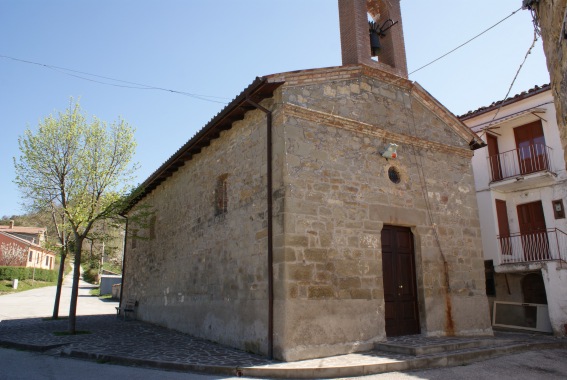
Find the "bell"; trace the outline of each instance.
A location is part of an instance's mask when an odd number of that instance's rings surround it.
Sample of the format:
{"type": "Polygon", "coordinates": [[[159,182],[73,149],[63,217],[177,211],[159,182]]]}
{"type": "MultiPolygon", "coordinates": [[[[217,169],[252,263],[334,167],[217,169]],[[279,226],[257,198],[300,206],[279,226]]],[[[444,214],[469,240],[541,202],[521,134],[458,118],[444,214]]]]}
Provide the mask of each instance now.
{"type": "Polygon", "coordinates": [[[376,57],[380,51],[381,49],[380,38],[379,33],[374,30],[371,30],[370,33],[371,56],[376,57]]]}

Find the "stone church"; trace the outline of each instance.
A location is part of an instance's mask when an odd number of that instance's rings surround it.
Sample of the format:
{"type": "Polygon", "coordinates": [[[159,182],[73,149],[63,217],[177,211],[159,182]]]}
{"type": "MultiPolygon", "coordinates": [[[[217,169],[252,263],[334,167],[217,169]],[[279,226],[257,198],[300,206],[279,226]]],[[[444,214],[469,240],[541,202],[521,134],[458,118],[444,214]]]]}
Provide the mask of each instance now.
{"type": "Polygon", "coordinates": [[[392,336],[418,334],[426,336],[491,335],[480,230],[471,163],[472,151],[483,142],[417,83],[408,80],[399,0],[338,0],[343,66],[275,74],[256,79],[143,183],[136,198],[124,212],[129,220],[125,256],[122,300],[137,300],[136,318],[221,343],[288,362],[372,349],[373,345],[392,336]],[[148,223],[136,223],[136,214],[149,210],[148,223]]]}

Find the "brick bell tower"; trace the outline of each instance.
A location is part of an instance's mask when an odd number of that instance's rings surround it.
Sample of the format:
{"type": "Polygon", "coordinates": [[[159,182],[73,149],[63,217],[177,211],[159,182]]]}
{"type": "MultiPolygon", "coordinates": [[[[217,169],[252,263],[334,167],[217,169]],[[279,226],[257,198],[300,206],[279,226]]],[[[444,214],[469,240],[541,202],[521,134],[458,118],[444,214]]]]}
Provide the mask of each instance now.
{"type": "Polygon", "coordinates": [[[342,65],[355,64],[363,64],[377,68],[405,78],[408,77],[400,4],[400,0],[338,0],[339,10],[342,61],[342,65]],[[371,45],[371,27],[374,31],[372,38],[373,42],[371,45]]]}

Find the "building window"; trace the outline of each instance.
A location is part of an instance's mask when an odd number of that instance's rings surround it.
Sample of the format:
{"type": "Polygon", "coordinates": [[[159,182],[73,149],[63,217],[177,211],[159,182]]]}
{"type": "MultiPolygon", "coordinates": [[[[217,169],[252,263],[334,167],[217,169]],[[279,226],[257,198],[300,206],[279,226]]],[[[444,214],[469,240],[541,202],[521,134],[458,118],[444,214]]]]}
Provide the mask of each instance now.
{"type": "Polygon", "coordinates": [[[156,216],[155,215],[151,217],[149,225],[149,237],[151,240],[155,239],[156,236],[155,231],[156,220],[156,216]]]}
{"type": "Polygon", "coordinates": [[[549,157],[548,159],[542,124],[540,120],[518,127],[514,128],[514,133],[517,149],[517,153],[519,160],[520,174],[527,174],[548,169],[549,157]]]}
{"type": "Polygon", "coordinates": [[[31,262],[33,261],[33,251],[31,251],[29,252],[28,261],[31,262]]]}
{"type": "Polygon", "coordinates": [[[495,282],[494,275],[494,270],[493,261],[491,260],[487,260],[484,262],[485,266],[485,273],[486,295],[489,296],[495,296],[496,294],[495,282]]]}
{"type": "Polygon", "coordinates": [[[552,201],[553,208],[554,214],[555,219],[561,219],[565,218],[565,212],[564,208],[563,201],[561,198],[560,200],[556,200],[552,201]]]}
{"type": "Polygon", "coordinates": [[[133,231],[132,229],[131,244],[131,248],[134,249],[136,248],[137,244],[137,234],[138,230],[134,229],[133,231]]]}
{"type": "Polygon", "coordinates": [[[49,258],[50,257],[46,256],[46,260],[45,265],[49,267],[49,258]]]}
{"type": "Polygon", "coordinates": [[[217,178],[217,182],[215,190],[215,215],[221,215],[227,212],[228,202],[228,174],[223,174],[217,178]]]}

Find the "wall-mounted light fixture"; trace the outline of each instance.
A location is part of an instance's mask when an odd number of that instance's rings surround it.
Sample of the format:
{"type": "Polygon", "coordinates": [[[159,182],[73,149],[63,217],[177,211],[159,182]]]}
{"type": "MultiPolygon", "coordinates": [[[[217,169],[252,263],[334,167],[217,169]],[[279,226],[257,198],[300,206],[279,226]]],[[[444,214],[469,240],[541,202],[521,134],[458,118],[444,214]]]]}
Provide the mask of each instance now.
{"type": "Polygon", "coordinates": [[[390,143],[386,148],[384,151],[380,152],[382,156],[383,157],[387,159],[396,159],[397,157],[397,149],[398,145],[393,143],[390,143]]]}

